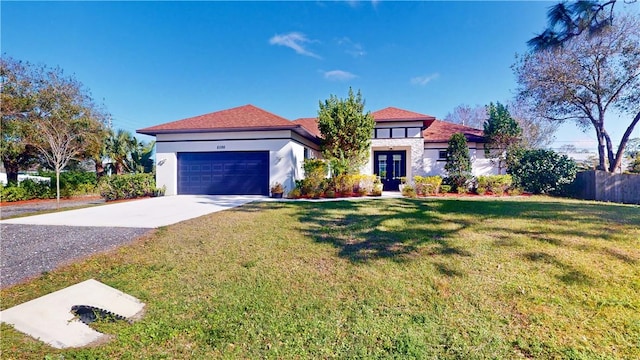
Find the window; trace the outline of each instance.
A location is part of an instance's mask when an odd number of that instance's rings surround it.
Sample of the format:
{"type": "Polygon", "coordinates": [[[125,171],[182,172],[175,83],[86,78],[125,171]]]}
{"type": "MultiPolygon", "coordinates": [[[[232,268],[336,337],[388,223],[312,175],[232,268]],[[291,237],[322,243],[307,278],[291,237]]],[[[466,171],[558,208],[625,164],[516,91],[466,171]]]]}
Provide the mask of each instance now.
{"type": "Polygon", "coordinates": [[[393,128],[392,131],[392,138],[405,138],[406,136],[406,129],[404,128],[393,128]]]}
{"type": "Polygon", "coordinates": [[[422,130],[422,128],[407,128],[407,137],[417,137],[421,134],[422,130]]]}
{"type": "Polygon", "coordinates": [[[439,154],[438,159],[441,160],[447,160],[447,150],[439,150],[439,154]]]}
{"type": "Polygon", "coordinates": [[[386,128],[388,129],[376,129],[376,138],[390,138],[390,129],[386,128]]]}

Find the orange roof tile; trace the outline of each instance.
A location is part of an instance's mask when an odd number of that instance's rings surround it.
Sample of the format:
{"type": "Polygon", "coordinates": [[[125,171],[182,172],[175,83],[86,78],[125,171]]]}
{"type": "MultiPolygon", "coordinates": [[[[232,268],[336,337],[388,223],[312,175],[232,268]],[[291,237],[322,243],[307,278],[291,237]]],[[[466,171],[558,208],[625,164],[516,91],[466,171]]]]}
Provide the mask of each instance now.
{"type": "Polygon", "coordinates": [[[296,124],[300,125],[308,131],[308,132],[317,137],[321,137],[321,134],[318,127],[318,122],[317,118],[300,118],[293,121],[291,121],[295,124],[296,124]]]}
{"type": "Polygon", "coordinates": [[[375,120],[379,122],[382,121],[390,121],[413,120],[432,120],[436,118],[434,116],[428,115],[418,113],[397,108],[393,107],[387,107],[387,108],[373,112],[372,114],[375,120]]]}
{"type": "Polygon", "coordinates": [[[154,135],[158,133],[169,133],[174,132],[230,130],[234,129],[239,130],[247,129],[278,128],[294,128],[295,126],[289,120],[251,105],[242,106],[193,117],[185,119],[137,130],[137,132],[145,134],[154,135]]]}
{"type": "Polygon", "coordinates": [[[477,129],[462,125],[438,120],[432,120],[423,132],[423,137],[426,142],[448,142],[451,136],[455,133],[463,133],[467,139],[467,141],[476,142],[484,142],[485,140],[483,136],[484,134],[483,130],[477,129]]]}

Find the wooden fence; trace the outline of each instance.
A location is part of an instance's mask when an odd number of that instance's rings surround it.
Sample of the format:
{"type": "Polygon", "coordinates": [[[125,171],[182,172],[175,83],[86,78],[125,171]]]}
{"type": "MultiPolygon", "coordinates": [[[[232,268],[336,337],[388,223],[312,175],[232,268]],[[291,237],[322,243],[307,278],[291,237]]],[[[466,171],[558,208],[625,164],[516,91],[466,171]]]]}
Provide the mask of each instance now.
{"type": "Polygon", "coordinates": [[[574,196],[581,199],[634,204],[640,204],[640,174],[613,174],[597,170],[592,170],[578,173],[572,187],[572,192],[574,196]]]}

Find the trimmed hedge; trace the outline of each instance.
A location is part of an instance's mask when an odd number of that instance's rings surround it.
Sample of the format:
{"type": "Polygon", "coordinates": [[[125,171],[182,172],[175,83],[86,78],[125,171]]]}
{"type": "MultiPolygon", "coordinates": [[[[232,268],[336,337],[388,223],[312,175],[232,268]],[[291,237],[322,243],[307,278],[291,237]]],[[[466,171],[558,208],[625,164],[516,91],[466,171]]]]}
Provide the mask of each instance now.
{"type": "Polygon", "coordinates": [[[487,175],[485,176],[478,176],[477,181],[476,192],[480,195],[482,195],[489,191],[495,195],[499,195],[502,196],[510,188],[513,183],[512,175],[487,175]]]}
{"type": "Polygon", "coordinates": [[[421,196],[432,195],[438,194],[440,191],[440,187],[444,179],[440,176],[425,176],[427,177],[419,176],[415,176],[413,179],[414,184],[417,195],[421,196]]]}
{"type": "Polygon", "coordinates": [[[147,174],[135,174],[113,175],[109,177],[104,177],[101,181],[99,185],[100,194],[105,200],[109,201],[162,195],[163,191],[156,188],[154,174],[145,173],[147,174]]]}
{"type": "Polygon", "coordinates": [[[36,199],[46,199],[55,198],[55,189],[51,189],[49,184],[45,182],[40,182],[29,179],[21,181],[18,185],[13,184],[9,184],[0,188],[0,198],[2,202],[11,202],[36,199]]]}

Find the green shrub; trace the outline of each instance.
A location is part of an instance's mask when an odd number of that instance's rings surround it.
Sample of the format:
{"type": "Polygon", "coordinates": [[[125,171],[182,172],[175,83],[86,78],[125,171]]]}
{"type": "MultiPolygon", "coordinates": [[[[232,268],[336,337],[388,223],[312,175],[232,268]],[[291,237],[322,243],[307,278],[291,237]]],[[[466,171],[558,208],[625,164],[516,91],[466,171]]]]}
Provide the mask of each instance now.
{"type": "MultiPolygon", "coordinates": [[[[70,197],[78,195],[83,195],[96,193],[97,189],[97,177],[94,172],[78,171],[66,171],[60,173],[60,193],[61,197],[70,197]]],[[[55,197],[56,185],[56,176],[55,172],[49,171],[40,171],[37,175],[51,178],[50,186],[55,197]]]]}
{"type": "Polygon", "coordinates": [[[155,185],[154,174],[136,174],[114,175],[108,177],[104,177],[99,185],[100,195],[108,201],[123,199],[129,199],[141,197],[153,196],[159,192],[155,185]]]}
{"type": "Polygon", "coordinates": [[[323,193],[327,185],[326,176],[328,172],[328,166],[323,160],[315,159],[304,159],[303,167],[305,174],[305,178],[300,183],[301,195],[318,196],[323,193]]]}
{"type": "Polygon", "coordinates": [[[512,186],[513,180],[511,175],[487,175],[483,176],[478,176],[477,181],[476,193],[483,195],[487,190],[491,192],[496,195],[502,195],[512,186]]]}
{"type": "Polygon", "coordinates": [[[27,200],[27,194],[24,188],[10,184],[7,186],[2,186],[0,193],[0,198],[2,202],[11,202],[18,201],[27,200]]]}
{"type": "Polygon", "coordinates": [[[403,189],[402,190],[402,195],[406,197],[413,198],[415,198],[417,195],[414,187],[410,185],[404,185],[403,189]]]}
{"type": "Polygon", "coordinates": [[[297,185],[299,184],[296,184],[296,188],[293,189],[288,193],[287,197],[293,199],[297,199],[301,197],[302,196],[300,188],[297,185]]]}
{"type": "Polygon", "coordinates": [[[350,194],[356,192],[359,185],[359,175],[351,174],[342,174],[334,177],[335,188],[336,192],[343,194],[350,194]]]}
{"type": "Polygon", "coordinates": [[[441,194],[442,193],[447,193],[451,192],[452,187],[451,186],[451,185],[446,184],[442,184],[440,187],[441,194]]]}
{"type": "Polygon", "coordinates": [[[47,199],[55,197],[55,190],[50,189],[50,184],[47,182],[41,182],[34,180],[30,179],[26,179],[20,182],[19,186],[25,190],[26,194],[26,200],[35,199],[47,199]]]}
{"type": "Polygon", "coordinates": [[[362,174],[364,175],[359,175],[359,192],[364,192],[365,196],[367,194],[371,194],[374,192],[374,188],[376,183],[377,180],[378,182],[378,177],[375,175],[366,175],[362,174]]]}
{"type": "Polygon", "coordinates": [[[440,192],[440,187],[443,180],[441,176],[429,176],[425,177],[421,176],[415,176],[414,181],[416,193],[423,196],[428,195],[434,195],[440,192]]]}
{"type": "Polygon", "coordinates": [[[561,155],[551,150],[537,149],[539,150],[524,150],[509,166],[508,173],[512,175],[514,185],[523,189],[528,192],[536,193],[542,193],[563,194],[566,190],[568,185],[572,183],[575,178],[577,170],[577,164],[565,155],[561,155]]]}

